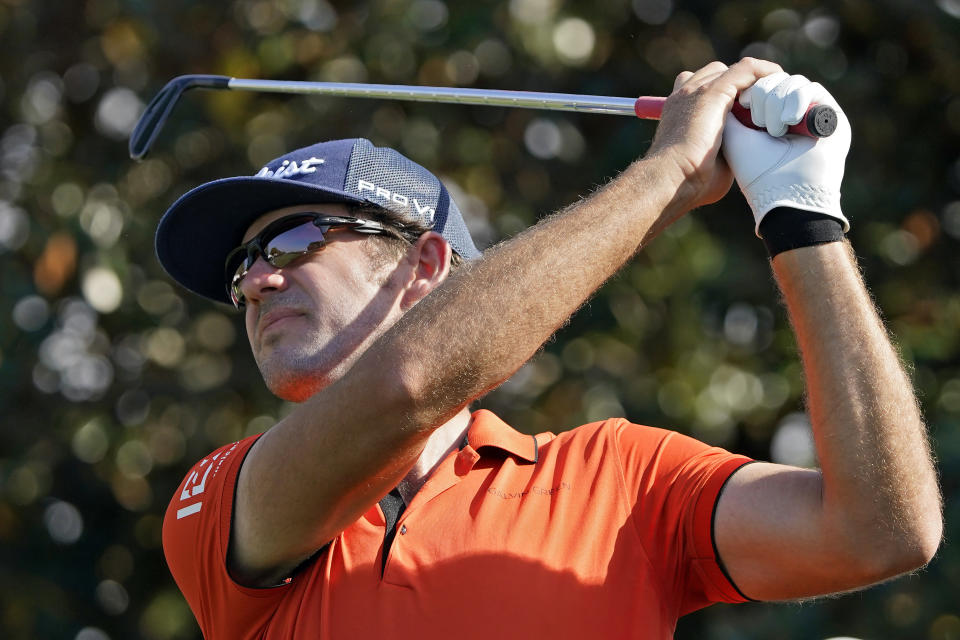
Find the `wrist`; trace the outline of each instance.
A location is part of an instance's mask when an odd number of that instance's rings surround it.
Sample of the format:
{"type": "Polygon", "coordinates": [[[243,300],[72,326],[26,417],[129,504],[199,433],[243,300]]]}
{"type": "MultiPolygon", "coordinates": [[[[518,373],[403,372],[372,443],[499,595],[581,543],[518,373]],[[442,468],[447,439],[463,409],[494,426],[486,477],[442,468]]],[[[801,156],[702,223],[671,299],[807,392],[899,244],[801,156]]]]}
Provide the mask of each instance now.
{"type": "Polygon", "coordinates": [[[768,212],[759,223],[757,230],[772,258],[784,252],[796,249],[841,241],[844,237],[844,224],[834,216],[819,212],[803,211],[788,207],[778,207],[768,212]]]}
{"type": "Polygon", "coordinates": [[[660,210],[661,228],[666,226],[695,208],[698,195],[701,190],[697,185],[693,167],[679,154],[673,153],[668,149],[662,149],[635,162],[631,167],[643,173],[644,188],[660,210]]]}

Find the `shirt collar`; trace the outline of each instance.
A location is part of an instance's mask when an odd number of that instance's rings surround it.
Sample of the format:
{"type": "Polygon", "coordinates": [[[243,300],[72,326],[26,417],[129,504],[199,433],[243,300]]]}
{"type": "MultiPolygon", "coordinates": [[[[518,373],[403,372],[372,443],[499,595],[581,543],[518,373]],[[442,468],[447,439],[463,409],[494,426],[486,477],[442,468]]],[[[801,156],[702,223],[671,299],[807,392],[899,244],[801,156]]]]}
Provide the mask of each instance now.
{"type": "Polygon", "coordinates": [[[466,440],[470,447],[479,453],[484,448],[496,448],[528,462],[536,463],[538,458],[538,445],[535,436],[520,433],[511,427],[490,411],[482,409],[472,414],[466,440]]]}

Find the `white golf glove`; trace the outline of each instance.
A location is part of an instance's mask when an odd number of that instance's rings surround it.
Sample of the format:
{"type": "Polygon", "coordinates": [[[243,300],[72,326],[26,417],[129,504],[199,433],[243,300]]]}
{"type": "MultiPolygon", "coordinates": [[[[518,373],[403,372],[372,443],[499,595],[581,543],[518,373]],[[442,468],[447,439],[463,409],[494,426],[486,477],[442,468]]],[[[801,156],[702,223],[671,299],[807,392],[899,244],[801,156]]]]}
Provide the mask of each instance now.
{"type": "Polygon", "coordinates": [[[851,140],[851,129],[847,118],[831,95],[819,83],[813,83],[803,76],[780,72],[761,79],[739,96],[740,104],[749,109],[754,123],[767,131],[758,131],[742,125],[733,115],[728,115],[723,134],[723,152],[754,215],[758,238],[760,222],[769,211],[780,206],[826,214],[840,220],[846,233],[849,229],[849,223],[840,209],[840,191],[845,159],[851,140]],[[800,123],[811,103],[825,104],[835,108],[838,118],[836,130],[831,136],[818,139],[797,135],[785,135],[788,125],[800,123]]]}

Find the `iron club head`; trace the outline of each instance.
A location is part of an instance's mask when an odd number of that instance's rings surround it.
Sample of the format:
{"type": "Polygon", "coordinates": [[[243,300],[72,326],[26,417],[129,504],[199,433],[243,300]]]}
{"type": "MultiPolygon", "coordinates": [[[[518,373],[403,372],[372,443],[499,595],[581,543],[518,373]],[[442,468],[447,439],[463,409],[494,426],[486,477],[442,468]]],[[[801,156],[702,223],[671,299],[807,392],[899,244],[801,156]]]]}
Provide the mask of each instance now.
{"type": "Polygon", "coordinates": [[[227,89],[229,84],[230,78],[226,76],[208,75],[183,75],[175,78],[168,82],[158,94],[149,103],[132,131],[129,142],[129,152],[132,159],[139,160],[146,156],[163,126],[183,93],[192,88],[227,89]]]}

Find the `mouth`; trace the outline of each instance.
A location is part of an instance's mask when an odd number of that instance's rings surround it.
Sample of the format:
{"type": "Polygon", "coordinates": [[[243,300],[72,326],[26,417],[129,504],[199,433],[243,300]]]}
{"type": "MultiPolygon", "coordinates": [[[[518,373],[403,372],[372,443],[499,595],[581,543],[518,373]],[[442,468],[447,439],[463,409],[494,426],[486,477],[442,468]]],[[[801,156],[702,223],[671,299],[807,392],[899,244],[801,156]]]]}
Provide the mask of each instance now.
{"type": "Polygon", "coordinates": [[[286,324],[296,318],[303,316],[303,313],[292,309],[276,309],[265,314],[259,319],[258,326],[258,332],[261,339],[269,330],[282,328],[286,324]]]}

